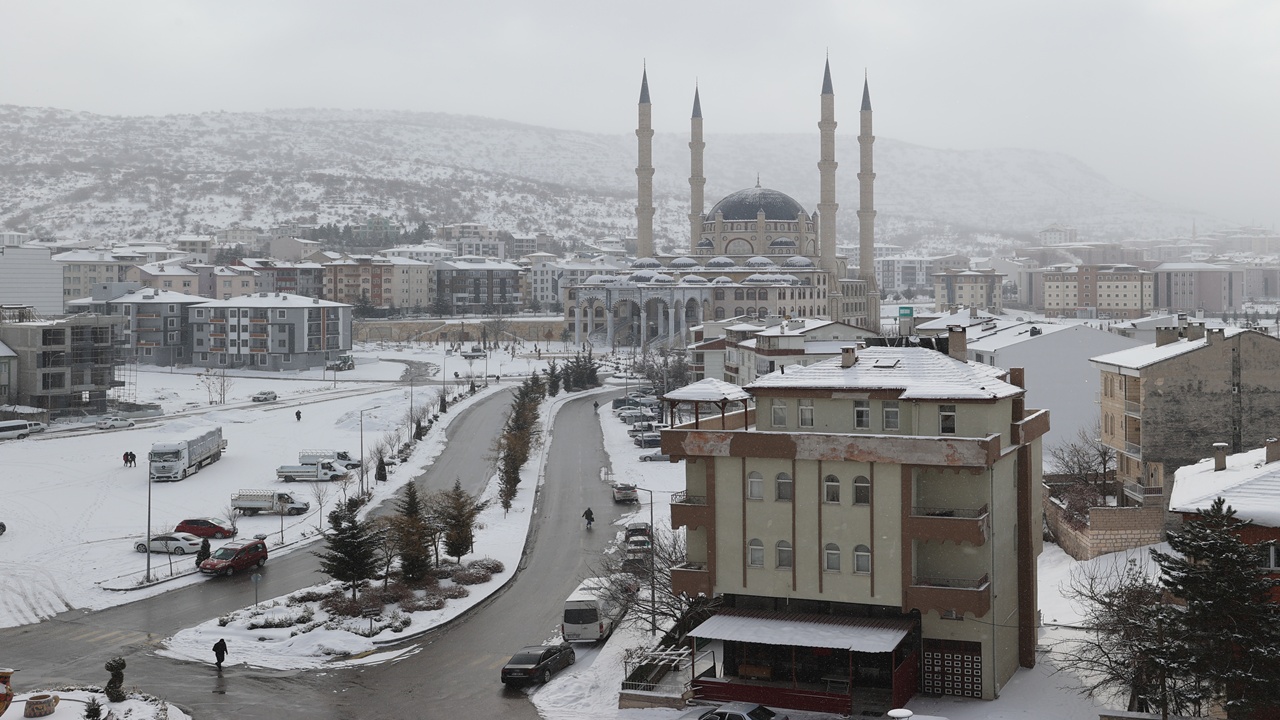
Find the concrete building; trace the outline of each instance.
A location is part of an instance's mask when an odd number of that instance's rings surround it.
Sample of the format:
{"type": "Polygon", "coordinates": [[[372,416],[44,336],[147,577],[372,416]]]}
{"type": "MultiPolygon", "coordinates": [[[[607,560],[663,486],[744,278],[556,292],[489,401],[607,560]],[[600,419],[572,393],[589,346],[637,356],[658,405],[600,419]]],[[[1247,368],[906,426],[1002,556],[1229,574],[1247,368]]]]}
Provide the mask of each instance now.
{"type": "Polygon", "coordinates": [[[272,237],[269,243],[269,255],[273,258],[288,261],[300,261],[310,256],[321,249],[321,242],[292,236],[278,236],[273,233],[272,237]]]}
{"type": "Polygon", "coordinates": [[[400,257],[387,257],[387,261],[391,266],[391,286],[388,307],[417,312],[424,312],[430,305],[433,294],[433,284],[434,278],[433,267],[431,263],[400,257]]]}
{"type": "Polygon", "coordinates": [[[1148,315],[1154,308],[1154,274],[1132,265],[1079,265],[1073,266],[1045,268],[1041,276],[1043,281],[1042,304],[1035,308],[1052,317],[1096,317],[1106,319],[1136,319],[1148,315]]]}
{"type": "MultiPolygon", "coordinates": [[[[214,297],[202,293],[199,272],[185,267],[181,260],[169,260],[130,267],[126,272],[124,278],[125,282],[136,283],[142,288],[173,291],[206,297],[214,297]]],[[[103,283],[110,283],[105,279],[103,283]]]]}
{"type": "Polygon", "coordinates": [[[671,572],[674,591],[720,598],[722,610],[691,632],[696,637],[723,640],[725,677],[711,684],[695,681],[695,696],[747,700],[763,684],[790,707],[837,712],[877,696],[889,707],[902,707],[916,692],[993,699],[1018,668],[1035,665],[1037,612],[1036,558],[1040,551],[1041,437],[1048,428],[1048,411],[1026,409],[1019,373],[961,361],[922,347],[847,347],[839,358],[761,377],[743,389],[707,380],[667,394],[665,403],[699,404],[698,420],[662,432],[662,451],[686,464],[686,489],[671,498],[672,527],[686,529],[687,561],[671,572]],[[755,406],[722,415],[717,406],[737,399],[755,406]],[[824,676],[840,680],[836,688],[821,685],[824,676]]]}
{"type": "Polygon", "coordinates": [[[1077,242],[1078,232],[1075,228],[1067,226],[1062,226],[1056,223],[1038,232],[1038,236],[1041,243],[1047,245],[1063,245],[1074,244],[1077,242]]]}
{"type": "Polygon", "coordinates": [[[26,233],[7,231],[0,231],[0,247],[17,247],[26,244],[32,240],[31,236],[26,233]]]}
{"type": "Polygon", "coordinates": [[[336,302],[354,305],[366,304],[378,308],[389,307],[394,299],[393,285],[394,267],[389,258],[369,255],[347,255],[341,259],[323,263],[324,292],[323,297],[336,302]]]}
{"type": "Polygon", "coordinates": [[[1155,343],[1091,358],[1101,375],[1101,425],[1103,442],[1117,452],[1117,478],[1141,488],[1147,481],[1143,463],[1162,462],[1167,474],[1203,458],[1206,442],[1227,442],[1230,452],[1243,452],[1246,448],[1260,446],[1280,428],[1280,340],[1259,332],[1234,328],[1207,328],[1195,322],[1183,329],[1176,327],[1157,328],[1155,343]]]}
{"type": "Polygon", "coordinates": [[[16,383],[17,361],[17,353],[0,341],[0,405],[15,405],[17,387],[16,383]]]}
{"type": "Polygon", "coordinates": [[[119,347],[121,360],[132,359],[144,365],[170,366],[190,364],[192,348],[192,332],[187,307],[206,302],[208,298],[172,291],[138,287],[136,283],[112,283],[99,286],[91,297],[68,302],[68,311],[123,317],[122,338],[119,347]]]}
{"type": "Polygon", "coordinates": [[[430,264],[438,260],[450,258],[454,255],[446,248],[433,244],[420,244],[422,245],[401,246],[380,250],[378,254],[388,257],[400,257],[430,264]]]}
{"type": "Polygon", "coordinates": [[[106,411],[109,393],[124,383],[116,378],[124,317],[82,314],[58,320],[15,322],[0,322],[0,340],[16,354],[14,382],[16,403],[46,410],[53,416],[73,414],[99,414],[106,411]]]}
{"type": "Polygon", "coordinates": [[[265,370],[290,370],[324,366],[327,361],[350,352],[352,340],[352,307],[346,304],[280,293],[274,294],[262,292],[255,295],[206,302],[188,306],[193,339],[192,364],[209,368],[244,367],[265,370]]]}
{"type": "Polygon", "coordinates": [[[593,276],[612,277],[623,274],[624,266],[605,255],[592,260],[563,260],[548,253],[535,253],[526,257],[530,260],[528,280],[528,300],[535,300],[545,307],[553,303],[567,303],[569,287],[584,284],[593,276]]]}
{"type": "Polygon", "coordinates": [[[494,258],[501,260],[509,256],[503,232],[480,223],[460,223],[437,228],[434,241],[445,248],[453,257],[466,256],[476,256],[494,258]]]}
{"type": "Polygon", "coordinates": [[[324,269],[321,264],[312,262],[295,262],[283,261],[266,258],[243,258],[238,264],[257,272],[259,292],[280,293],[310,297],[322,297],[324,292],[324,269]]]}
{"type": "Polygon", "coordinates": [[[516,264],[475,256],[461,256],[448,260],[437,261],[433,266],[435,297],[432,302],[440,303],[451,313],[495,313],[512,314],[522,309],[523,299],[520,293],[521,268],[516,264]]]}
{"type": "Polygon", "coordinates": [[[877,284],[880,289],[892,293],[914,290],[918,294],[923,294],[932,288],[935,274],[952,270],[965,270],[969,268],[970,260],[967,256],[956,254],[935,256],[889,256],[876,258],[875,267],[877,284]]]}
{"type": "Polygon", "coordinates": [[[536,253],[547,252],[552,245],[554,239],[552,235],[542,232],[530,235],[511,235],[510,245],[507,249],[508,257],[517,258],[524,257],[536,253]]]}
{"type": "Polygon", "coordinates": [[[64,301],[90,296],[94,287],[100,283],[121,282],[129,281],[127,276],[129,269],[146,262],[135,253],[105,249],[94,249],[90,250],[74,250],[54,255],[53,261],[59,263],[62,270],[62,283],[64,301]]]}
{"type": "Polygon", "coordinates": [[[841,322],[808,318],[785,319],[774,315],[754,321],[750,318],[726,328],[723,380],[738,385],[746,385],[767,374],[792,366],[808,366],[840,355],[842,348],[854,342],[877,336],[875,332],[841,322]]]}
{"type": "Polygon", "coordinates": [[[203,235],[183,234],[174,239],[171,243],[172,247],[180,251],[195,261],[207,263],[212,259],[211,255],[214,243],[214,235],[203,235]]]}
{"type": "Polygon", "coordinates": [[[1216,314],[1238,310],[1246,298],[1245,292],[1246,284],[1243,269],[1200,262],[1161,263],[1154,271],[1153,307],[1175,312],[1193,312],[1200,310],[1216,314]]]}
{"type": "Polygon", "coordinates": [[[942,311],[955,306],[966,306],[999,314],[1003,308],[1003,290],[1004,274],[991,269],[965,270],[953,270],[935,273],[933,277],[934,287],[935,310],[942,311]]]}
{"type": "Polygon", "coordinates": [[[63,313],[63,306],[66,299],[63,292],[64,267],[53,260],[53,248],[38,246],[7,245],[0,245],[0,305],[30,305],[41,315],[57,315],[63,313]]]}

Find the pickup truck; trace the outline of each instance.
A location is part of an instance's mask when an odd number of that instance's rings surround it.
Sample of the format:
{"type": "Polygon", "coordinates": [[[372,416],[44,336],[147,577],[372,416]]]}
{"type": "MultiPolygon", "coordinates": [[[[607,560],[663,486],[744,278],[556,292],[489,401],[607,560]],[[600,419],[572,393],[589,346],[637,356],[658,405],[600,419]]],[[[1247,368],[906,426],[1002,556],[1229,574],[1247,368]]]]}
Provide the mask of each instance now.
{"type": "Polygon", "coordinates": [[[335,466],[333,462],[327,460],[316,463],[296,465],[288,465],[280,466],[277,470],[277,478],[285,482],[306,481],[336,481],[344,479],[349,475],[348,468],[335,466]]]}
{"type": "Polygon", "coordinates": [[[352,469],[360,467],[361,463],[358,459],[354,459],[349,452],[325,449],[300,450],[298,458],[298,465],[312,465],[324,461],[332,461],[336,466],[352,469]]]}
{"type": "Polygon", "coordinates": [[[311,505],[307,502],[295,500],[289,493],[266,490],[250,490],[240,490],[240,491],[231,495],[231,507],[243,514],[251,516],[262,512],[286,515],[299,515],[308,511],[311,505]]]}

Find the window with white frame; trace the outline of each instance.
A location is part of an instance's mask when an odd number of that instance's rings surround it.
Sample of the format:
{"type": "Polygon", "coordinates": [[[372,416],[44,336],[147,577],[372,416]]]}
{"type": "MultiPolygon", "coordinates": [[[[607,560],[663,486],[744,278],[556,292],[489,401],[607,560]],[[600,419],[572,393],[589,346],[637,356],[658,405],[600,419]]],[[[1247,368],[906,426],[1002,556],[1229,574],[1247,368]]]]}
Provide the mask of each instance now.
{"type": "Polygon", "coordinates": [[[791,544],[786,541],[778,541],[775,546],[776,556],[776,567],[781,568],[791,568],[793,564],[793,550],[791,544]]]}
{"type": "Polygon", "coordinates": [[[286,319],[287,315],[286,310],[280,309],[282,310],[277,310],[277,319],[282,319],[280,320],[286,319]]]}
{"type": "Polygon", "coordinates": [[[871,425],[870,417],[871,413],[870,401],[866,400],[854,400],[854,425],[855,429],[870,429],[871,425]]]}
{"type": "Polygon", "coordinates": [[[1280,547],[1274,546],[1263,546],[1258,548],[1259,558],[1259,567],[1269,569],[1280,572],[1280,547]]]}
{"type": "Polygon", "coordinates": [[[899,405],[898,401],[884,401],[883,406],[883,430],[899,430],[899,405]]]}
{"type": "Polygon", "coordinates": [[[812,399],[799,399],[798,420],[800,427],[814,427],[814,407],[812,399]]]}
{"type": "Polygon", "coordinates": [[[824,478],[823,487],[824,501],[828,503],[840,503],[840,479],[834,475],[829,475],[824,478]]]}
{"type": "Polygon", "coordinates": [[[956,434],[956,405],[939,405],[939,433],[945,435],[952,435],[956,434]]]}
{"type": "Polygon", "coordinates": [[[871,551],[869,547],[865,545],[857,545],[854,550],[854,573],[869,574],[872,566],[871,561],[871,551]]]}
{"type": "Polygon", "coordinates": [[[764,546],[762,541],[758,539],[750,539],[747,544],[747,563],[749,567],[764,567],[764,546]]]}
{"type": "Polygon", "coordinates": [[[841,559],[839,545],[832,543],[827,543],[824,548],[824,571],[838,573],[841,569],[841,559]]]}
{"type": "Polygon", "coordinates": [[[747,499],[763,500],[763,478],[761,474],[757,472],[752,472],[748,474],[747,483],[747,499]]]}
{"type": "Polygon", "coordinates": [[[784,400],[776,398],[772,400],[772,425],[775,427],[785,427],[787,424],[787,411],[786,404],[784,400]]]}
{"type": "Polygon", "coordinates": [[[779,473],[776,477],[775,485],[776,489],[775,499],[781,501],[791,501],[793,498],[793,481],[790,475],[786,473],[779,473]]]}
{"type": "Polygon", "coordinates": [[[855,477],[853,482],[854,492],[853,504],[858,505],[869,505],[871,500],[871,484],[869,478],[860,475],[855,477]]]}

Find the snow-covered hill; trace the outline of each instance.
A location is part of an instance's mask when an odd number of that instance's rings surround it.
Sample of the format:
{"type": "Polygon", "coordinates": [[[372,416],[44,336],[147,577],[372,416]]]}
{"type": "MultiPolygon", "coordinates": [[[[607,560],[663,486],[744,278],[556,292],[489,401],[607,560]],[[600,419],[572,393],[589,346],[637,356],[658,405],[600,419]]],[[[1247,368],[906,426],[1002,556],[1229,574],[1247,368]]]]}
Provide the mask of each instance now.
{"type": "MultiPolygon", "coordinates": [[[[0,106],[0,225],[46,236],[101,239],[150,238],[216,230],[234,223],[262,227],[293,220],[343,223],[375,213],[409,223],[485,222],[518,233],[544,230],[566,238],[630,233],[634,226],[636,137],[629,131],[606,135],[542,128],[483,118],[431,113],[371,111],[298,110],[147,117],[118,117],[52,109],[0,106]]],[[[1053,222],[1073,224],[1089,239],[1162,236],[1187,229],[1195,213],[1167,206],[1112,184],[1069,156],[1022,150],[950,151],[927,148],[880,137],[874,146],[879,237],[887,241],[921,227],[1027,236],[1053,222]]],[[[706,136],[707,209],[721,196],[757,183],[789,193],[811,209],[817,200],[817,131],[811,134],[706,136]]],[[[686,242],[689,161],[686,135],[671,131],[655,135],[658,241],[686,242]]],[[[857,144],[854,135],[838,135],[840,230],[842,241],[856,236],[857,144]]],[[[1200,215],[1201,228],[1214,222],[1200,215]]]]}

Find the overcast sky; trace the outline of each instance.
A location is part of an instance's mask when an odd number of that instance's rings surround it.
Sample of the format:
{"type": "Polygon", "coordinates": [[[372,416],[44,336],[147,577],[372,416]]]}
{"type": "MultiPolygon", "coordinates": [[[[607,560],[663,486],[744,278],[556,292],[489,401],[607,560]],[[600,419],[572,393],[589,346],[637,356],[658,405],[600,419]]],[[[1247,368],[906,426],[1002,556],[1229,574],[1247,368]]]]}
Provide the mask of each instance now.
{"type": "Polygon", "coordinates": [[[479,115],[553,127],[616,134],[633,131],[641,67],[647,62],[657,131],[686,133],[694,83],[700,83],[707,133],[814,132],[823,59],[829,51],[842,133],[854,134],[863,71],[869,72],[877,135],[936,148],[969,149],[1012,147],[1061,152],[1078,158],[1117,184],[1183,207],[1214,213],[1235,222],[1273,227],[1280,218],[1280,2],[1215,0],[988,0],[784,2],[773,0],[611,2],[607,0],[523,0],[444,2],[413,0],[0,0],[0,103],[133,115],[312,107],[396,109],[479,115]]]}

